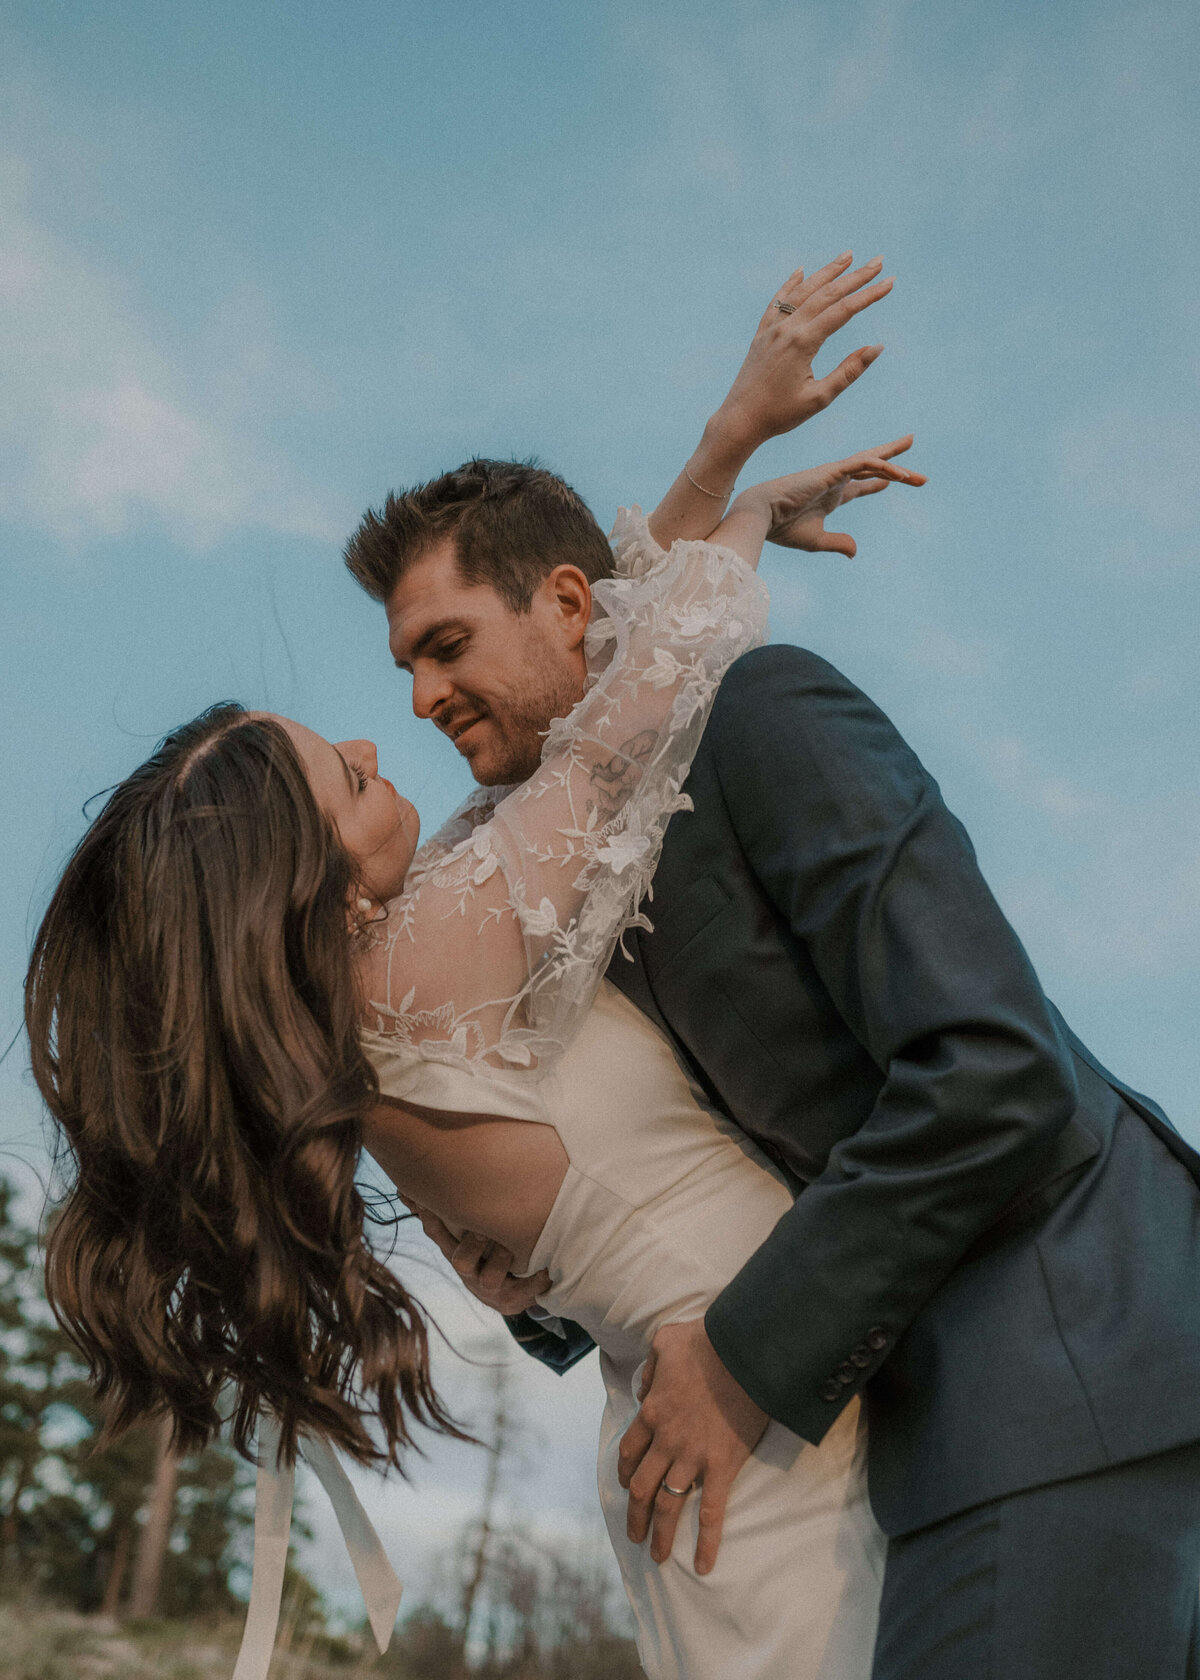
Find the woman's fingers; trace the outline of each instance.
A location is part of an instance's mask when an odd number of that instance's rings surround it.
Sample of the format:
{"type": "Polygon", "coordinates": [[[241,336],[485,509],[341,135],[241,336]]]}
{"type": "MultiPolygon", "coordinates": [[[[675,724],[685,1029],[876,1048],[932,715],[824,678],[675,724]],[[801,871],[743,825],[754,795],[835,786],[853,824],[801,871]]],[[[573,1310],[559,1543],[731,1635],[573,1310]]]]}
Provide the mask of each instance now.
{"type": "Polygon", "coordinates": [[[520,1277],[507,1274],[501,1286],[496,1290],[488,1303],[506,1316],[514,1316],[527,1311],[550,1287],[551,1281],[548,1271],[544,1270],[530,1277],[520,1277]]]}
{"type": "Polygon", "coordinates": [[[846,251],[814,272],[789,300],[799,306],[805,304],[825,287],[844,275],[852,259],[852,251],[846,251]]]}
{"type": "Polygon", "coordinates": [[[915,434],[907,434],[875,449],[861,452],[865,455],[874,455],[889,459],[908,450],[912,445],[915,434]]]}
{"type": "Polygon", "coordinates": [[[791,304],[795,310],[810,316],[821,311],[830,303],[865,284],[878,273],[883,258],[876,259],[853,272],[847,272],[853,253],[848,251],[819,268],[806,281],[804,268],[798,269],[776,290],[766,312],[766,320],[775,312],[775,300],[791,304]]]}
{"type": "Polygon", "coordinates": [[[823,336],[827,337],[842,327],[858,313],[889,294],[894,285],[894,277],[888,277],[850,295],[835,299],[822,308],[815,318],[815,323],[821,330],[823,336]]]}
{"type": "Polygon", "coordinates": [[[887,294],[894,284],[893,278],[877,279],[883,258],[876,258],[852,271],[847,271],[853,253],[845,252],[806,278],[803,268],[798,269],[775,291],[760,320],[760,330],[770,324],[780,324],[780,319],[803,329],[807,338],[814,324],[820,324],[822,340],[859,312],[887,294]],[[780,302],[790,307],[781,312],[775,307],[780,302]]]}
{"type": "Polygon", "coordinates": [[[816,392],[822,408],[827,407],[864,373],[883,351],[884,346],[879,344],[872,346],[864,346],[848,355],[832,372],[816,382],[816,392]]]}
{"type": "Polygon", "coordinates": [[[830,532],[823,531],[815,535],[811,543],[811,552],[836,552],[847,558],[854,558],[857,552],[856,541],[848,533],[830,532]]]}
{"type": "Polygon", "coordinates": [[[858,550],[854,539],[849,533],[825,531],[824,522],[837,508],[862,495],[876,494],[893,482],[919,488],[927,482],[926,476],[892,459],[910,449],[914,435],[908,434],[874,449],[865,450],[843,460],[772,482],[767,488],[772,492],[770,506],[771,523],[766,539],[779,546],[815,552],[837,553],[853,559],[858,550]]]}
{"type": "Polygon", "coordinates": [[[774,313],[774,299],[789,303],[798,311],[815,291],[844,272],[851,259],[851,253],[847,252],[823,266],[806,279],[804,268],[797,269],[776,292],[768,309],[768,313],[774,313]]]}
{"type": "Polygon", "coordinates": [[[446,1259],[452,1262],[460,1240],[439,1217],[428,1210],[414,1206],[413,1210],[419,1219],[425,1234],[435,1244],[446,1259]]]}
{"type": "Polygon", "coordinates": [[[514,1263],[513,1253],[500,1245],[494,1245],[481,1256],[477,1271],[478,1280],[483,1288],[489,1290],[499,1290],[507,1280],[514,1263]]]}
{"type": "Polygon", "coordinates": [[[843,480],[876,476],[886,477],[893,481],[919,485],[927,482],[927,476],[910,468],[895,465],[893,458],[906,452],[913,444],[913,434],[908,434],[887,444],[863,451],[836,464],[837,477],[843,480]]]}
{"type": "Polygon", "coordinates": [[[801,267],[794,271],[782,285],[775,291],[767,308],[767,316],[769,317],[778,313],[775,309],[776,300],[795,305],[802,292],[805,270],[801,267]]]}
{"type": "Polygon", "coordinates": [[[773,294],[763,313],[757,331],[761,332],[765,329],[791,317],[791,313],[787,311],[782,312],[776,309],[776,302],[791,304],[793,310],[798,308],[804,282],[804,271],[801,267],[795,271],[773,294]]]}
{"type": "Polygon", "coordinates": [[[918,486],[927,482],[926,476],[912,469],[896,466],[884,459],[875,459],[865,463],[851,472],[842,475],[844,480],[851,481],[875,477],[884,477],[890,482],[905,483],[918,486]]]}
{"type": "Polygon", "coordinates": [[[480,1265],[491,1251],[491,1244],[489,1240],[474,1233],[466,1232],[457,1241],[455,1246],[449,1257],[452,1267],[463,1279],[474,1278],[480,1265]]]}
{"type": "Polygon", "coordinates": [[[806,297],[806,312],[812,317],[818,316],[832,305],[857,292],[877,277],[882,266],[882,258],[878,257],[851,272],[835,274],[821,284],[813,287],[806,297]]]}

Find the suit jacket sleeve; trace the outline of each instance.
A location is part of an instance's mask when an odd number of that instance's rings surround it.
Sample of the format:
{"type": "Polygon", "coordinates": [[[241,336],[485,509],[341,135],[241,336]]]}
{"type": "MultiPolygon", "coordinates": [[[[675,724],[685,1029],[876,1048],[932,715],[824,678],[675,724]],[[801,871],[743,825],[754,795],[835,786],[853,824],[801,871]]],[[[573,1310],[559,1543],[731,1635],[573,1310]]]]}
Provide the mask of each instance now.
{"type": "Polygon", "coordinates": [[[935,783],[881,712],[830,665],[799,648],[776,646],[746,655],[727,676],[711,722],[717,771],[728,814],[752,871],[796,939],[805,944],[840,1014],[885,1077],[865,1123],[833,1149],[825,1169],[711,1306],[705,1321],[716,1352],[767,1413],[816,1443],[958,1261],[1049,1150],[1077,1104],[1071,1062],[1029,960],[982,879],[967,834],[945,806],[935,783]]]}

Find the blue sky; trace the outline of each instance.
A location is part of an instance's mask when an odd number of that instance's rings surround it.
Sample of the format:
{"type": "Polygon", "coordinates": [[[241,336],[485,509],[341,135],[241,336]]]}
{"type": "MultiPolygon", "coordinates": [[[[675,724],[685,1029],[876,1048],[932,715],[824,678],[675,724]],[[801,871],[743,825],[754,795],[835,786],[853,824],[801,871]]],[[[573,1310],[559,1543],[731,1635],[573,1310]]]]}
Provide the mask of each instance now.
{"type": "MultiPolygon", "coordinates": [[[[227,695],[290,712],[329,734],[376,737],[384,769],[434,820],[467,784],[448,746],[409,715],[407,684],[389,665],[381,615],[340,572],[339,546],[366,504],[474,453],[541,457],[578,487],[605,523],[622,501],[651,505],[689,451],[778,281],[845,248],[884,257],[898,284],[865,333],[887,353],[839,407],[762,453],[763,476],[913,431],[926,490],[874,499],[851,514],[860,559],[769,558],[774,634],[830,656],[885,706],[940,780],[1052,994],[1094,1050],[1200,1138],[1195,1029],[1200,960],[1200,726],[1197,421],[1196,25],[1185,4],[697,4],[279,4],[9,3],[0,24],[0,602],[0,1028],[15,1032],[28,937],[81,822],[81,802],[135,765],[169,726],[227,695]]],[[[587,1498],[595,1374],[522,1381],[550,1433],[525,1497],[557,1522],[587,1498]]],[[[379,1505],[403,1554],[418,1560],[469,1494],[478,1465],[439,1453],[404,1520],[379,1505]]],[[[32,1173],[45,1161],[38,1111],[16,1050],[0,1068],[0,1147],[32,1173]]],[[[470,1321],[432,1284],[455,1326],[470,1321]]]]}

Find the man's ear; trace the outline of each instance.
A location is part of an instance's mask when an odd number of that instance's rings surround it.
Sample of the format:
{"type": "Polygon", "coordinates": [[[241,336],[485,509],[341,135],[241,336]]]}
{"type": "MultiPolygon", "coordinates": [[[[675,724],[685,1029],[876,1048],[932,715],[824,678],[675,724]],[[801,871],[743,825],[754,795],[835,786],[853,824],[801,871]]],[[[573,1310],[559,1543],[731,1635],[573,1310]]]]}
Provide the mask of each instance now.
{"type": "Polygon", "coordinates": [[[581,570],[573,565],[564,564],[555,568],[547,577],[543,585],[547,602],[564,637],[564,644],[569,651],[574,651],[581,646],[591,617],[592,595],[589,581],[581,570]]]}

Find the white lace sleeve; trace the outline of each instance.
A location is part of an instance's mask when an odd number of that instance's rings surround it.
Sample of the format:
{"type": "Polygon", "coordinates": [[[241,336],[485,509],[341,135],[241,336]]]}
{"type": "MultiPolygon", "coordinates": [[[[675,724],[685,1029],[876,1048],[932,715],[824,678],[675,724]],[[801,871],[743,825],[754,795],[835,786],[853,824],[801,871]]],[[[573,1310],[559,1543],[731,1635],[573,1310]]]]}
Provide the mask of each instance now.
{"type": "Polygon", "coordinates": [[[514,789],[507,787],[476,787],[432,836],[419,846],[408,871],[404,885],[406,894],[411,894],[429,872],[440,864],[465,840],[470,838],[478,827],[491,819],[499,802],[514,789]]]}
{"type": "Polygon", "coordinates": [[[733,550],[698,542],[676,543],[668,555],[655,547],[639,509],[620,515],[613,534],[618,575],[594,586],[596,609],[587,635],[588,689],[569,715],[552,724],[537,773],[513,790],[479,790],[417,855],[402,897],[389,905],[389,929],[378,972],[387,993],[370,1004],[374,1029],[423,1058],[457,1065],[542,1071],[570,1038],[654,873],[669,816],[689,803],[681,792],[718,686],[732,660],[764,640],[768,602],[765,586],[733,550]]]}

